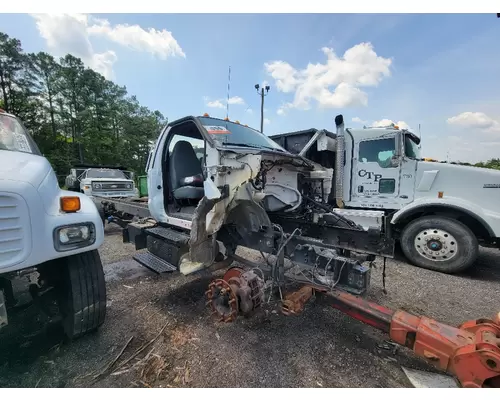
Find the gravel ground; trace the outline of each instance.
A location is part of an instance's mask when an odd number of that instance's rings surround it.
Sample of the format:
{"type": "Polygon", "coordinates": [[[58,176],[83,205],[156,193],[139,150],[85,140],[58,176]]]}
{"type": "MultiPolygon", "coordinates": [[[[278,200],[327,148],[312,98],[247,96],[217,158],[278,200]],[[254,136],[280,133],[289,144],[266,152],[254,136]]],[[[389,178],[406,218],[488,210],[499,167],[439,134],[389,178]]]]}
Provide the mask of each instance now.
{"type": "MultiPolygon", "coordinates": [[[[71,343],[64,343],[58,327],[50,327],[35,335],[19,335],[0,342],[0,387],[285,387],[411,387],[401,367],[433,370],[426,363],[412,356],[409,351],[387,347],[385,335],[352,319],[329,307],[325,299],[318,298],[311,302],[301,316],[289,317],[281,315],[273,304],[267,305],[249,320],[241,318],[231,324],[219,324],[209,316],[204,304],[204,293],[212,277],[221,275],[223,270],[201,276],[161,278],[138,266],[131,258],[135,247],[122,243],[120,229],[115,226],[107,226],[105,243],[100,250],[108,283],[108,310],[106,322],[98,332],[71,343]],[[111,370],[95,379],[117,356],[130,338],[133,338],[111,370]],[[135,358],[131,356],[138,349],[160,334],[157,339],[135,358]],[[119,364],[132,357],[130,361],[122,368],[119,364]]],[[[372,270],[372,283],[367,297],[389,307],[426,315],[446,323],[458,325],[465,320],[492,316],[500,309],[500,251],[482,249],[480,258],[472,272],[458,276],[452,276],[412,267],[399,258],[388,262],[386,283],[388,294],[382,292],[381,267],[372,270]]],[[[242,251],[240,255],[258,260],[254,252],[242,251]]]]}

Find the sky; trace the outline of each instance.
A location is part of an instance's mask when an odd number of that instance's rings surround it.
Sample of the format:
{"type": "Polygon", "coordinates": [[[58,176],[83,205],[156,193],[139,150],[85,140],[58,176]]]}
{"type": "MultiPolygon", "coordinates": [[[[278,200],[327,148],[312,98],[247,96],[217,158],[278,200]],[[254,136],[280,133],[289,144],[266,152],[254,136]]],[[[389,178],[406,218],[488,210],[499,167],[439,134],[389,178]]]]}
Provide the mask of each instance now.
{"type": "Polygon", "coordinates": [[[268,135],[308,128],[335,130],[334,117],[342,113],[347,127],[378,126],[394,123],[410,129],[422,138],[422,155],[442,160],[475,162],[500,156],[500,19],[494,14],[169,14],[0,14],[0,31],[19,39],[26,52],[46,51],[57,57],[70,53],[80,58],[89,66],[128,90],[130,95],[136,95],[141,104],[160,111],[171,121],[189,115],[209,114],[223,119],[226,115],[230,66],[229,118],[260,129],[260,98],[254,84],[271,86],[264,103],[264,133],[268,135]]]}

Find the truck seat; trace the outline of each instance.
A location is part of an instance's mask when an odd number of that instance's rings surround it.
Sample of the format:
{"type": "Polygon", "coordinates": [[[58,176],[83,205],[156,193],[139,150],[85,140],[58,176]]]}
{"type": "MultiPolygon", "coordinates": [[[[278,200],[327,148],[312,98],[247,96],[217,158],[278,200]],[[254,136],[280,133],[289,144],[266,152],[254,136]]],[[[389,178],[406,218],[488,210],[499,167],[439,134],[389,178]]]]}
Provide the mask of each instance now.
{"type": "Polygon", "coordinates": [[[178,141],[174,146],[169,159],[169,167],[173,196],[177,200],[200,200],[204,195],[203,180],[204,182],[202,167],[191,144],[186,141],[178,141]]]}

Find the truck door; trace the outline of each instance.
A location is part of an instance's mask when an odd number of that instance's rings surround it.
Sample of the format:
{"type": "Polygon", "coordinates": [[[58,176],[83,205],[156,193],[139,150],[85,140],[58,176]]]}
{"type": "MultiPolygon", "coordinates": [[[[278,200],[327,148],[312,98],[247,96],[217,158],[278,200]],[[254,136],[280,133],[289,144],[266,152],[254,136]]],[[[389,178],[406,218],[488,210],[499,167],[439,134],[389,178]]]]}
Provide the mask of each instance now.
{"type": "Polygon", "coordinates": [[[402,205],[410,203],[414,200],[417,160],[421,158],[419,144],[421,139],[410,133],[405,133],[403,136],[403,155],[401,163],[401,175],[399,191],[399,200],[402,205]]]}
{"type": "Polygon", "coordinates": [[[399,191],[400,171],[399,152],[399,139],[397,135],[362,140],[356,143],[354,152],[356,158],[353,170],[354,174],[351,188],[353,201],[364,207],[375,208],[397,208],[399,191]]]}

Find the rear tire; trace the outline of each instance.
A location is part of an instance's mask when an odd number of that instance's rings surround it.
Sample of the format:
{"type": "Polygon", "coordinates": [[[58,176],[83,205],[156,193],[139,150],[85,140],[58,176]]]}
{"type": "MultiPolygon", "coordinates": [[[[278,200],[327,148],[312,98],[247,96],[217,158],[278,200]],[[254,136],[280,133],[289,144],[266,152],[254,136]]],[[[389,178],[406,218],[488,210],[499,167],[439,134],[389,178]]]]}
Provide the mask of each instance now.
{"type": "Polygon", "coordinates": [[[478,241],[475,235],[467,226],[456,220],[447,217],[437,216],[429,216],[415,219],[405,227],[402,233],[400,240],[402,251],[412,264],[424,268],[450,274],[457,273],[471,267],[478,257],[479,251],[478,241]]]}
{"type": "Polygon", "coordinates": [[[78,338],[86,334],[97,330],[104,322],[106,314],[106,288],[103,269],[100,257],[97,250],[70,256],[65,259],[66,268],[64,268],[63,278],[61,282],[61,288],[60,307],[65,335],[71,340],[78,338]]]}

